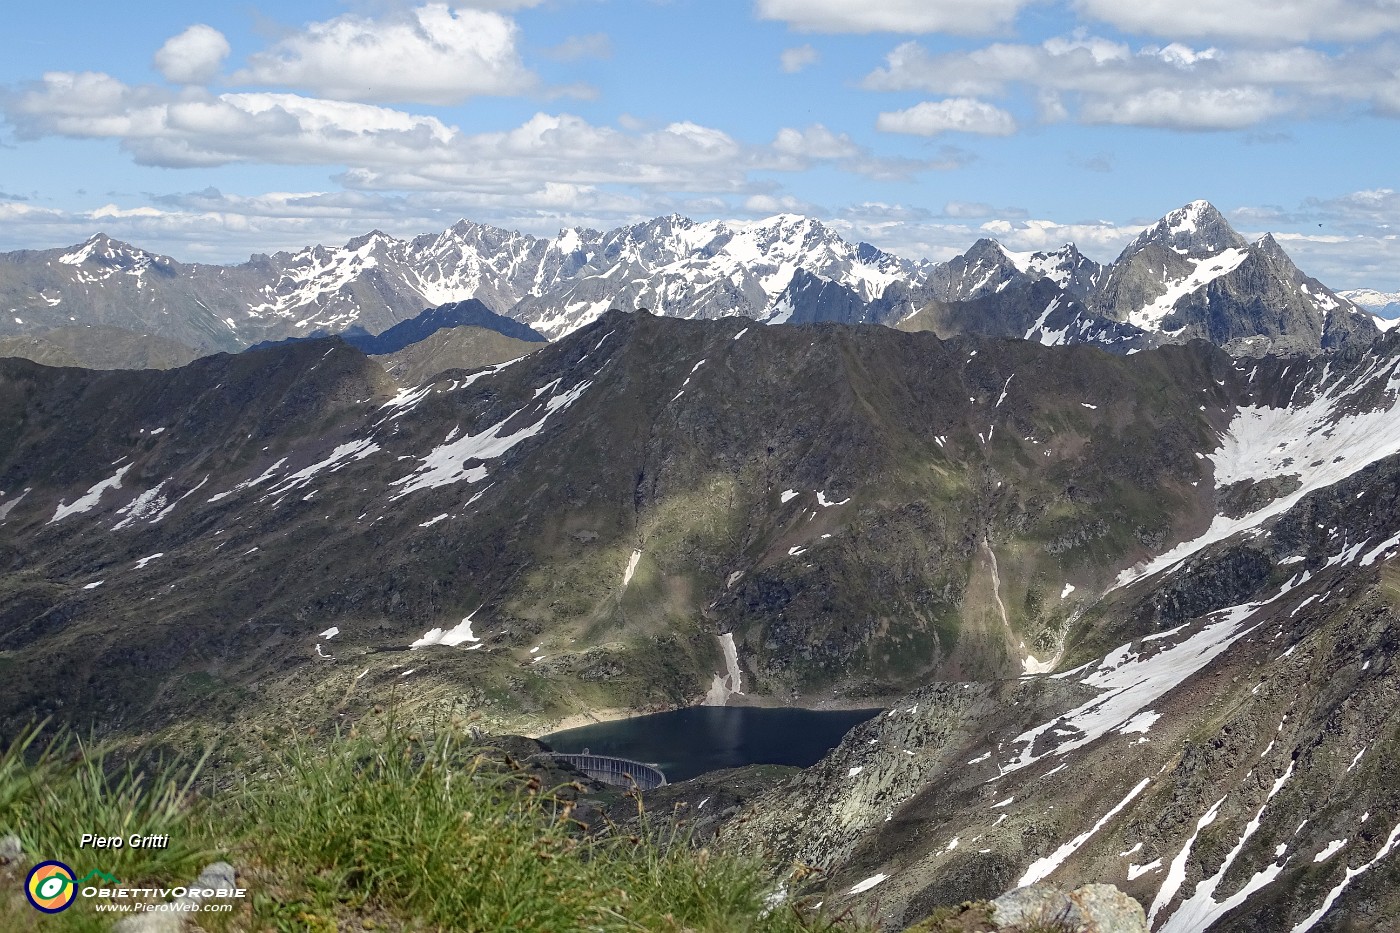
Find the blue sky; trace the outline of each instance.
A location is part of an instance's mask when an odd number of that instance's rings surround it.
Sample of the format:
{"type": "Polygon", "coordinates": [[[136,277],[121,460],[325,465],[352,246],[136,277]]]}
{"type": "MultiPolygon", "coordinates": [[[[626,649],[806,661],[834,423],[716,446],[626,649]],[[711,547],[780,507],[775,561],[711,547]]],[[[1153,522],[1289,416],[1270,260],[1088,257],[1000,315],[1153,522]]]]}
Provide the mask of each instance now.
{"type": "Polygon", "coordinates": [[[1396,178],[1400,100],[1400,6],[1393,0],[978,0],[480,0],[438,3],[314,0],[262,5],[156,2],[140,4],[25,4],[7,11],[7,54],[0,61],[0,250],[73,244],[98,230],[187,260],[237,261],[254,252],[342,241],[376,227],[400,236],[436,231],[462,217],[544,235],[575,224],[603,229],[673,211],[700,219],[802,212],[901,255],[946,259],[988,234],[1019,250],[1076,242],[1091,257],[1108,261],[1146,223],[1193,198],[1209,198],[1248,236],[1273,230],[1303,268],[1334,287],[1400,290],[1400,179],[1396,178]]]}

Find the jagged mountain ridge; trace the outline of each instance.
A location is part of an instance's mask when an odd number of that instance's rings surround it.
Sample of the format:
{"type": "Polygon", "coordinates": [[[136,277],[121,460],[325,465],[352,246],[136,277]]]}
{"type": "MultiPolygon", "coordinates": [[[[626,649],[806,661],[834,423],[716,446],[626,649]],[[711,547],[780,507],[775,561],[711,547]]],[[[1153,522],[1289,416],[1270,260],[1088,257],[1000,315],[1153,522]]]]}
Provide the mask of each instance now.
{"type": "Polygon", "coordinates": [[[615,313],[519,360],[400,391],[364,356],[335,339],[203,360],[169,373],[93,373],[0,361],[0,660],[10,677],[0,717],[45,713],[103,729],[154,728],[193,715],[213,724],[273,714],[316,726],[365,714],[377,703],[520,722],[530,708],[694,703],[723,664],[719,634],[733,637],[747,690],[775,700],[879,701],[891,710],[725,832],[818,867],[838,898],[863,900],[893,929],[944,903],[1002,890],[1029,876],[1121,882],[1170,930],[1306,928],[1319,908],[1332,924],[1394,913],[1399,805],[1383,767],[1399,749],[1393,728],[1400,517],[1400,337],[1327,355],[1237,359],[1202,341],[1117,357],[1089,348],[823,324],[765,329],[748,320],[680,321],[615,313]]]}
{"type": "MultiPolygon", "coordinates": [[[[0,255],[0,298],[12,311],[0,321],[0,336],[70,323],[100,323],[164,336],[203,350],[234,350],[260,342],[358,328],[374,335],[433,306],[472,298],[553,338],[582,326],[612,307],[645,307],[665,316],[712,319],[738,313],[768,323],[825,321],[896,324],[933,302],[997,305],[1012,284],[1048,280],[1097,319],[1058,333],[1071,340],[1091,331],[1102,346],[1115,347],[1113,323],[1132,325],[1117,352],[1141,345],[1136,331],[1152,334],[1151,342],[1180,342],[1199,336],[1241,352],[1323,349],[1374,338],[1373,318],[1298,270],[1271,237],[1247,244],[1212,206],[1202,200],[1180,208],[1143,232],[1114,263],[1101,267],[1069,244],[1053,252],[1015,253],[986,238],[946,264],[904,260],[863,243],[850,245],[821,222],[791,214],[744,223],[665,217],[604,232],[575,229],[540,238],[464,221],[443,232],[403,241],[375,231],[337,248],[321,247],[255,257],[238,266],[185,265],[97,235],[79,248],[0,255]]],[[[1046,311],[1045,307],[991,315],[1002,323],[983,332],[1035,338],[1033,325],[1046,311]],[[1025,325],[1006,332],[1012,316],[1025,325]]]]}
{"type": "Polygon", "coordinates": [[[904,331],[931,331],[943,337],[971,334],[1020,338],[1046,345],[1089,344],[1115,353],[1130,354],[1159,344],[1154,334],[1131,324],[1106,318],[1096,314],[1047,276],[1037,278],[1007,278],[992,292],[983,291],[975,298],[951,301],[930,300],[919,310],[899,321],[895,326],[904,331]]]}
{"type": "Polygon", "coordinates": [[[868,303],[891,282],[918,275],[925,264],[901,260],[866,244],[850,245],[817,220],[782,214],[763,221],[698,223],[675,215],[606,232],[571,228],[552,238],[540,238],[464,221],[441,233],[403,241],[376,231],[336,248],[319,246],[290,253],[258,255],[238,266],[186,265],[98,235],[76,248],[13,253],[0,256],[0,297],[13,311],[0,322],[0,335],[50,328],[82,316],[140,332],[150,329],[204,350],[229,350],[324,330],[337,333],[355,325],[374,335],[433,306],[473,299],[555,337],[597,318],[611,306],[646,307],[670,316],[714,318],[738,313],[762,318],[799,269],[851,288],[868,303]]]}
{"type": "MultiPolygon", "coordinates": [[[[1121,353],[1148,344],[1205,339],[1239,354],[1320,350],[1372,341],[1379,332],[1371,315],[1298,269],[1272,236],[1267,235],[1248,243],[1209,202],[1195,201],[1170,213],[1140,233],[1111,264],[1103,266],[1086,259],[1071,243],[1053,252],[1013,253],[991,239],[980,240],[966,253],[943,267],[942,288],[925,288],[918,294],[927,301],[944,304],[979,300],[995,312],[981,316],[980,332],[1038,340],[1078,340],[1077,333],[1094,334],[1097,344],[1121,353]],[[1035,281],[1053,281],[1064,294],[1051,296],[1039,308],[1026,306],[1011,287],[1035,281]],[[1041,317],[1057,310],[1061,317],[1072,300],[1085,309],[1071,331],[1047,327],[1041,317]]],[[[963,326],[977,326],[978,315],[962,314],[963,326]]]]}

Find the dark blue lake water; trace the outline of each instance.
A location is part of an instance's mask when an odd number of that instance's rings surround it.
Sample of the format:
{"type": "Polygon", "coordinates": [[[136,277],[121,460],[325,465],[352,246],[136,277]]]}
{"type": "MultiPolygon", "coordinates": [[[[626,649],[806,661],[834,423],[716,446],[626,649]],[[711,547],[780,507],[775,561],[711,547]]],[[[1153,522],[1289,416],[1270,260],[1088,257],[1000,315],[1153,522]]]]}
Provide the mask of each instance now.
{"type": "Polygon", "coordinates": [[[628,758],[661,767],[670,781],[684,780],[709,771],[752,764],[775,764],[805,767],[812,765],[837,744],[848,730],[880,713],[880,709],[829,711],[783,708],[717,707],[702,706],[590,725],[541,737],[556,752],[581,753],[586,748],[593,753],[628,758]]]}

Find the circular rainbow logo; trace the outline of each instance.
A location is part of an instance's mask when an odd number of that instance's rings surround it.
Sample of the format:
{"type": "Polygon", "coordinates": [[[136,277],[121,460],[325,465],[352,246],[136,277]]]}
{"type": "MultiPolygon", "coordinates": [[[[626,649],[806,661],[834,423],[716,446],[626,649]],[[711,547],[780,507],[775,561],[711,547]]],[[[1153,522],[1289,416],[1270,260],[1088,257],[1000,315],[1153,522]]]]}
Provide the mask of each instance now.
{"type": "Polygon", "coordinates": [[[25,893],[32,906],[42,912],[51,914],[60,912],[69,907],[76,898],[77,892],[74,871],[67,865],[58,861],[46,861],[34,866],[26,878],[25,893]]]}

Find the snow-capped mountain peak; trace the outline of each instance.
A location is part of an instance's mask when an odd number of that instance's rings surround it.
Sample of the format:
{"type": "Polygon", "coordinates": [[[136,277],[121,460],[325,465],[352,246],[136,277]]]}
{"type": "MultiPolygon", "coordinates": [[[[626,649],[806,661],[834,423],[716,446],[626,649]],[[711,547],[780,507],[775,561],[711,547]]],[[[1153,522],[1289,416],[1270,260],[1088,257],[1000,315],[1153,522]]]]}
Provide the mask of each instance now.
{"type": "MultiPolygon", "coordinates": [[[[120,281],[117,276],[130,277],[128,284],[134,285],[137,291],[143,291],[147,285],[146,272],[154,266],[167,269],[175,267],[174,262],[166,257],[151,253],[121,241],[115,240],[102,233],[97,233],[79,246],[73,247],[57,258],[59,264],[72,267],[71,273],[74,283],[84,287],[120,281]]],[[[53,307],[60,302],[45,299],[53,307]]]]}
{"type": "Polygon", "coordinates": [[[90,261],[95,261],[110,265],[119,265],[153,261],[163,258],[127,243],[111,238],[104,233],[98,232],[82,244],[72,248],[57,260],[64,265],[80,266],[90,261]]]}
{"type": "Polygon", "coordinates": [[[1227,249],[1245,248],[1249,244],[1230,225],[1223,215],[1208,201],[1196,200],[1169,213],[1142,232],[1124,251],[1119,260],[1155,245],[1169,249],[1183,256],[1194,258],[1217,254],[1227,249]]]}
{"type": "MultiPolygon", "coordinates": [[[[749,221],[695,221],[674,214],[589,237],[586,231],[579,231],[580,242],[568,241],[586,261],[557,278],[556,287],[531,291],[514,309],[513,315],[553,337],[587,324],[612,307],[645,307],[656,313],[684,318],[744,315],[757,319],[784,320],[799,309],[778,310],[778,303],[799,270],[853,292],[865,304],[877,299],[892,283],[910,281],[922,267],[863,244],[852,245],[821,221],[795,214],[781,214],[749,221]]],[[[822,291],[806,280],[795,295],[815,295],[822,291]]]]}
{"type": "Polygon", "coordinates": [[[1078,291],[1092,287],[1100,272],[1100,267],[1082,254],[1074,243],[1067,243],[1057,249],[1049,251],[1014,252],[999,244],[1004,254],[1020,272],[1035,279],[1047,278],[1063,288],[1078,291]]]}
{"type": "Polygon", "coordinates": [[[1368,317],[1320,283],[1304,275],[1274,238],[1267,234],[1252,244],[1239,235],[1210,203],[1196,200],[1172,212],[1143,231],[1110,267],[1101,289],[1088,298],[1099,312],[1177,341],[1199,336],[1241,352],[1257,352],[1268,348],[1294,350],[1334,346],[1376,332],[1368,317]]]}

